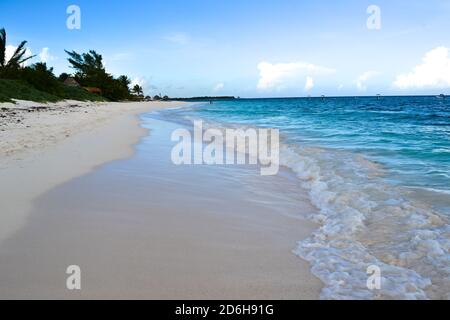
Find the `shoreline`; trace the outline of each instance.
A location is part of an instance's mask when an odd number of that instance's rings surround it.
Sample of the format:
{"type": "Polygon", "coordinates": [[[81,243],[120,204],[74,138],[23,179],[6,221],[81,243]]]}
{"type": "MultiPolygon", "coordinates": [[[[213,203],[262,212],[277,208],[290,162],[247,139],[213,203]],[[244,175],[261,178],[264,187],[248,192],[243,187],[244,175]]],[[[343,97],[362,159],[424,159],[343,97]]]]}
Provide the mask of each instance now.
{"type": "MultiPolygon", "coordinates": [[[[0,245],[0,255],[4,262],[2,279],[4,291],[0,291],[0,296],[9,299],[23,298],[38,299],[62,298],[67,299],[92,298],[131,299],[318,299],[322,284],[310,271],[309,264],[292,253],[298,241],[309,236],[316,226],[297,213],[307,214],[313,210],[305,194],[297,193],[298,182],[287,169],[281,175],[265,180],[248,168],[173,168],[163,156],[168,152],[169,122],[159,127],[156,119],[153,125],[138,126],[137,114],[145,114],[146,110],[116,123],[112,122],[94,136],[111,140],[111,133],[129,130],[133,126],[137,128],[135,139],[139,140],[143,132],[152,131],[137,146],[127,149],[135,155],[131,158],[123,154],[119,159],[86,171],[54,186],[31,200],[26,223],[21,223],[16,232],[0,245]],[[87,288],[79,293],[72,294],[64,288],[65,278],[64,267],[78,262],[86,270],[87,288]],[[280,184],[294,191],[288,193],[280,192],[280,184]],[[274,206],[265,206],[268,197],[273,197],[274,206]],[[135,163],[143,154],[148,156],[145,162],[135,163]],[[242,196],[242,192],[249,192],[251,202],[242,196]],[[144,178],[136,181],[143,172],[144,178]],[[167,133],[161,139],[161,132],[167,133]]],[[[62,163],[71,166],[57,155],[65,154],[67,158],[79,151],[76,147],[89,140],[91,150],[98,146],[88,139],[91,133],[75,135],[79,143],[60,143],[48,156],[55,157],[53,164],[62,163]]],[[[53,166],[46,164],[47,173],[53,166]]],[[[31,171],[38,167],[24,167],[31,171]]],[[[89,153],[84,144],[83,151],[89,153]]],[[[53,172],[56,177],[61,172],[53,172]]]]}
{"type": "Polygon", "coordinates": [[[139,115],[154,110],[173,107],[184,103],[157,102],[135,103],[96,103],[73,101],[47,104],[19,101],[16,105],[10,103],[0,104],[0,109],[4,108],[13,113],[12,117],[20,117],[20,122],[5,123],[8,119],[2,118],[0,137],[0,192],[7,201],[0,202],[0,210],[3,214],[0,226],[0,243],[9,237],[25,223],[32,201],[49,190],[65,182],[94,170],[98,166],[108,162],[129,157],[134,153],[134,145],[148,132],[139,125],[139,115]],[[48,109],[44,111],[38,111],[43,107],[48,109]],[[28,110],[35,108],[34,113],[28,110]]]}
{"type": "MultiPolygon", "coordinates": [[[[346,204],[359,210],[359,205],[372,196],[388,199],[403,190],[383,184],[379,177],[379,168],[356,154],[309,147],[304,149],[281,143],[282,160],[279,175],[261,179],[257,168],[233,166],[225,169],[220,166],[176,166],[169,160],[172,149],[171,134],[181,127],[189,130],[191,125],[179,120],[179,113],[190,112],[189,104],[159,103],[99,104],[74,105],[71,101],[62,106],[53,105],[40,112],[41,106],[21,105],[7,132],[15,141],[3,139],[0,157],[0,190],[7,200],[0,203],[0,260],[5,261],[0,276],[4,289],[0,296],[22,298],[75,298],[57,286],[54,276],[68,264],[78,261],[92,269],[89,281],[98,285],[79,296],[83,298],[190,299],[284,299],[383,298],[405,293],[410,297],[445,298],[442,287],[429,286],[430,281],[414,269],[422,267],[411,260],[411,267],[394,260],[395,256],[371,254],[367,243],[384,243],[395,237],[406,243],[405,222],[397,228],[400,216],[392,214],[389,221],[383,216],[379,224],[365,224],[374,227],[364,234],[351,231],[355,221],[346,219],[347,206],[331,207],[332,218],[324,216],[324,205],[346,204]],[[402,272],[406,276],[396,280],[396,287],[383,289],[383,295],[375,296],[366,289],[367,265],[381,266],[386,277],[402,272]],[[345,175],[346,163],[366,174],[357,176],[369,186],[364,191],[351,189],[359,184],[345,184],[345,189],[331,202],[321,202],[324,194],[320,180],[332,189],[337,179],[352,181],[352,176],[345,175]],[[109,266],[107,256],[97,257],[81,251],[87,248],[115,257],[115,273],[104,272],[109,266]],[[107,292],[99,283],[114,277],[128,278],[119,285],[109,283],[107,292]],[[350,238],[343,244],[360,245],[350,251],[339,247],[342,234],[350,238]],[[418,283],[416,292],[411,291],[407,283],[418,283]],[[336,275],[344,278],[339,286],[334,285],[336,275]],[[150,114],[165,107],[176,110],[150,114]],[[379,193],[379,184],[392,192],[379,193]],[[68,248],[75,249],[75,256],[64,251],[68,248]],[[189,218],[183,215],[188,207],[189,218]],[[187,268],[180,268],[180,259],[187,268]],[[184,278],[186,269],[190,278],[184,278]],[[30,283],[33,287],[23,291],[30,283]],[[331,243],[338,244],[329,250],[331,243]]],[[[427,208],[411,202],[407,205],[429,218],[430,234],[439,237],[439,228],[446,220],[427,208]]],[[[4,123],[0,117],[0,134],[5,138],[4,123]]],[[[439,274],[427,273],[435,283],[439,274]]],[[[398,206],[388,206],[385,210],[397,210],[398,206]]]]}

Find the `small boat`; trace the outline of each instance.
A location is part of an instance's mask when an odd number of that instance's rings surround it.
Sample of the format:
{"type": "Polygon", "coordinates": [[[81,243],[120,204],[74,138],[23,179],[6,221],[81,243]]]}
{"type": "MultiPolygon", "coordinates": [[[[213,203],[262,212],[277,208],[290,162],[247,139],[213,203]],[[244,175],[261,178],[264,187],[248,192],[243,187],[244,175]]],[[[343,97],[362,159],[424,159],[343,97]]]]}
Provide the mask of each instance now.
{"type": "Polygon", "coordinates": [[[437,96],[437,98],[441,99],[445,99],[446,98],[445,94],[439,94],[441,95],[437,96]]]}

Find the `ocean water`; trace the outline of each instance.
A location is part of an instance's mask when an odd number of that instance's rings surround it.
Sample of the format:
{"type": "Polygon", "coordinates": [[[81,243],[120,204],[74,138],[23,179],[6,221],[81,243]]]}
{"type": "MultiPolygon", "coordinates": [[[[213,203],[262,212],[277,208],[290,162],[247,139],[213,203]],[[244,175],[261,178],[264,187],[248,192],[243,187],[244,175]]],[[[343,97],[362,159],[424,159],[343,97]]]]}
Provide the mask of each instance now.
{"type": "Polygon", "coordinates": [[[387,298],[410,299],[450,299],[450,98],[428,97],[348,97],[332,98],[246,99],[198,104],[191,107],[161,111],[156,116],[172,121],[187,123],[194,119],[202,119],[213,125],[224,127],[259,127],[278,128],[282,137],[280,153],[281,165],[288,167],[301,181],[318,213],[308,217],[320,224],[320,228],[309,238],[299,242],[293,253],[310,262],[312,272],[324,282],[324,288],[321,295],[322,299],[368,299],[387,298]],[[371,291],[367,286],[368,266],[377,266],[381,272],[381,289],[371,291]]]}

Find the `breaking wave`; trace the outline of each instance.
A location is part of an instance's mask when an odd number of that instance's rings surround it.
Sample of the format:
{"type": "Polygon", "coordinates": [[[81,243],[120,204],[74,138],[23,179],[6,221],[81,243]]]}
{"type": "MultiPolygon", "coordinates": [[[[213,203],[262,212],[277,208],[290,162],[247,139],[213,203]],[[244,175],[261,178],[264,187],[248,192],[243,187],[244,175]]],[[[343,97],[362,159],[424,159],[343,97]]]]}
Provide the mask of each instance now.
{"type": "Polygon", "coordinates": [[[388,185],[379,179],[385,174],[382,167],[355,154],[324,149],[282,145],[280,158],[281,164],[293,170],[302,182],[303,187],[308,190],[311,201],[319,210],[319,214],[308,217],[322,226],[309,238],[299,242],[294,253],[310,262],[312,266],[312,272],[326,284],[321,295],[321,299],[449,299],[450,277],[450,229],[448,218],[440,214],[425,204],[408,197],[407,191],[400,188],[388,185]],[[368,290],[367,281],[368,277],[367,268],[374,265],[381,269],[381,290],[368,290]]]}

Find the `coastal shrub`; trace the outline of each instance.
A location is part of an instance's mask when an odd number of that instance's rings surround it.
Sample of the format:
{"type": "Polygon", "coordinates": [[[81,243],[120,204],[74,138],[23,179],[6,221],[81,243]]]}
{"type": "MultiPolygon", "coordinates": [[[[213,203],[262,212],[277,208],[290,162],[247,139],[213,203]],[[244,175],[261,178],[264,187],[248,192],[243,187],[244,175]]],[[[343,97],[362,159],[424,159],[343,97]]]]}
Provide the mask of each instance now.
{"type": "Polygon", "coordinates": [[[9,102],[13,99],[33,101],[40,102],[56,102],[62,99],[61,98],[42,91],[40,91],[31,86],[27,83],[19,80],[14,80],[0,79],[0,102],[9,102]]]}
{"type": "Polygon", "coordinates": [[[102,96],[95,94],[93,94],[80,87],[74,87],[70,86],[62,85],[63,88],[63,92],[61,97],[64,99],[70,100],[87,101],[105,101],[105,100],[102,96]]]}
{"type": "Polygon", "coordinates": [[[71,87],[61,84],[62,93],[58,96],[50,94],[46,92],[38,90],[26,82],[18,80],[14,80],[0,79],[0,102],[11,102],[12,99],[33,101],[38,102],[56,102],[65,99],[83,101],[104,101],[104,98],[98,95],[89,93],[82,88],[76,87],[71,87]]]}
{"type": "Polygon", "coordinates": [[[58,96],[62,96],[64,91],[63,86],[53,74],[53,68],[47,68],[46,63],[37,63],[29,67],[23,68],[20,73],[20,79],[27,82],[35,88],[42,91],[58,96]]]}

